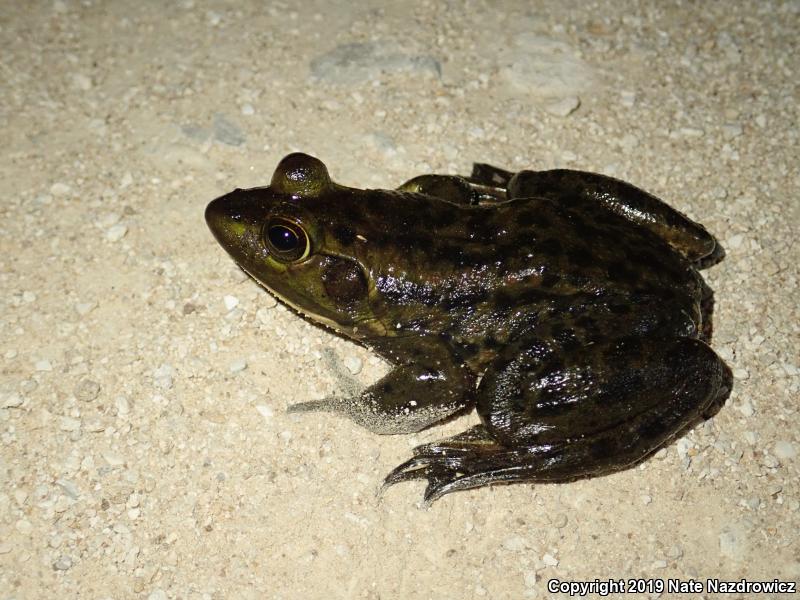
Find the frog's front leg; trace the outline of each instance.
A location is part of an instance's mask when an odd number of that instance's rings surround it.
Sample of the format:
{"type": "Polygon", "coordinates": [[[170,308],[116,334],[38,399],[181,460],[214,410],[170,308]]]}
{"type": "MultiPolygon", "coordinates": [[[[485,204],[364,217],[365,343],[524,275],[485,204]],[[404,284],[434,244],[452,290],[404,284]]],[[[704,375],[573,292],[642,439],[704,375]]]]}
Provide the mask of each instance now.
{"type": "MultiPolygon", "coordinates": [[[[412,362],[402,362],[380,380],[360,393],[357,397],[345,398],[337,397],[295,404],[289,407],[289,412],[328,411],[343,413],[357,423],[375,433],[384,434],[410,433],[418,431],[473,405],[476,379],[470,371],[454,359],[446,346],[428,338],[422,338],[413,342],[417,354],[412,362]]],[[[410,352],[405,341],[392,342],[391,338],[376,348],[384,357],[394,361],[410,352]]]]}
{"type": "Polygon", "coordinates": [[[424,194],[458,204],[475,205],[498,202],[506,200],[506,192],[505,187],[483,185],[466,178],[460,176],[429,174],[415,177],[400,186],[397,190],[424,194]]]}
{"type": "Polygon", "coordinates": [[[540,347],[510,346],[505,359],[501,356],[480,383],[477,408],[484,424],[452,438],[418,447],[411,459],[398,467],[386,478],[385,486],[419,477],[428,480],[425,498],[427,504],[449,492],[501,482],[562,482],[621,470],[636,464],[699,421],[714,414],[730,394],[731,371],[705,343],[692,338],[642,340],[628,338],[584,347],[565,359],[557,354],[543,354],[540,347]]]}

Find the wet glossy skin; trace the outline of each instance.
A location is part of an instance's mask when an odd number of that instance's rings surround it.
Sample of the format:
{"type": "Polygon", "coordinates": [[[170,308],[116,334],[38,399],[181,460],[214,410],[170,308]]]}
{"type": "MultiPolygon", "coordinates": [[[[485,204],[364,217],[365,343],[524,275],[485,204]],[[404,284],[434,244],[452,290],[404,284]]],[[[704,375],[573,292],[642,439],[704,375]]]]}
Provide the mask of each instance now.
{"type": "Polygon", "coordinates": [[[396,190],[359,190],[334,184],[319,159],[294,153],[279,163],[269,187],[234,191],[208,204],[205,217],[218,242],[248,274],[300,313],[370,347],[396,366],[389,374],[354,398],[337,398],[295,405],[291,410],[336,410],[377,433],[414,432],[474,406],[483,422],[460,435],[420,447],[387,477],[386,485],[417,478],[427,479],[426,502],[450,492],[500,482],[561,482],[613,472],[634,465],[721,407],[731,389],[731,372],[710,347],[712,295],[697,270],[721,259],[722,250],[706,230],[646,192],[623,182],[592,173],[565,170],[511,173],[486,165],[476,165],[470,177],[427,175],[413,179],[396,190]]]}

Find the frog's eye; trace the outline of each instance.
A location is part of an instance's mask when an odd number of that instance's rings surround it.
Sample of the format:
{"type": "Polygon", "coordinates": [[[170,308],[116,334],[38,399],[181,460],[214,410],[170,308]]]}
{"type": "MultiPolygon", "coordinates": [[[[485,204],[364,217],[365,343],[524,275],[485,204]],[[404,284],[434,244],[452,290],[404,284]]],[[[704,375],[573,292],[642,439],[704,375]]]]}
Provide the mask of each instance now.
{"type": "Polygon", "coordinates": [[[269,221],[264,233],[265,243],[274,257],[281,262],[297,262],[307,257],[310,252],[310,241],[302,227],[290,221],[276,218],[269,221]]]}

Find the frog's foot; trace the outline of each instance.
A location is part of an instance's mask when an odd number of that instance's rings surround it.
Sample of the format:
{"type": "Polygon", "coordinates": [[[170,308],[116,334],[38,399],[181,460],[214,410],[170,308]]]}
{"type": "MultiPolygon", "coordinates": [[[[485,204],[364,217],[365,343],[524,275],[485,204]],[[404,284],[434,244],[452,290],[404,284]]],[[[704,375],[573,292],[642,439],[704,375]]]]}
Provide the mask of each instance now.
{"type": "Polygon", "coordinates": [[[478,425],[460,434],[437,442],[419,446],[413,450],[414,456],[394,469],[384,480],[379,495],[394,484],[415,479],[427,479],[428,483],[422,500],[427,507],[444,495],[456,491],[474,488],[494,483],[534,479],[530,460],[539,461],[537,455],[550,446],[531,448],[506,448],[497,443],[483,425],[478,425]]]}

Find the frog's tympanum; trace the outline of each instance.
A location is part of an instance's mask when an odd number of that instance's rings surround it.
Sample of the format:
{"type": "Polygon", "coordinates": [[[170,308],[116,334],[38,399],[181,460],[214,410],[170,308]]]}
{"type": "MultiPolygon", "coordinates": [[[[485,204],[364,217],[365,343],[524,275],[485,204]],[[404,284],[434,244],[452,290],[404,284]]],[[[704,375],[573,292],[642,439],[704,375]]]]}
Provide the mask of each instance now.
{"type": "Polygon", "coordinates": [[[335,398],[298,404],[290,409],[339,411],[376,433],[412,433],[474,407],[482,422],[462,434],[414,449],[413,457],[389,473],[385,485],[418,478],[427,479],[426,502],[451,492],[501,482],[562,482],[614,472],[637,464],[722,406],[732,389],[731,371],[709,346],[713,294],[697,270],[721,260],[724,251],[704,228],[648,193],[622,181],[597,174],[568,170],[510,172],[478,163],[470,176],[422,175],[393,190],[360,190],[333,183],[323,162],[298,152],[281,160],[268,187],[238,189],[211,202],[204,215],[217,240],[247,274],[301,314],[371,348],[394,366],[392,371],[354,398],[335,398]]]}

